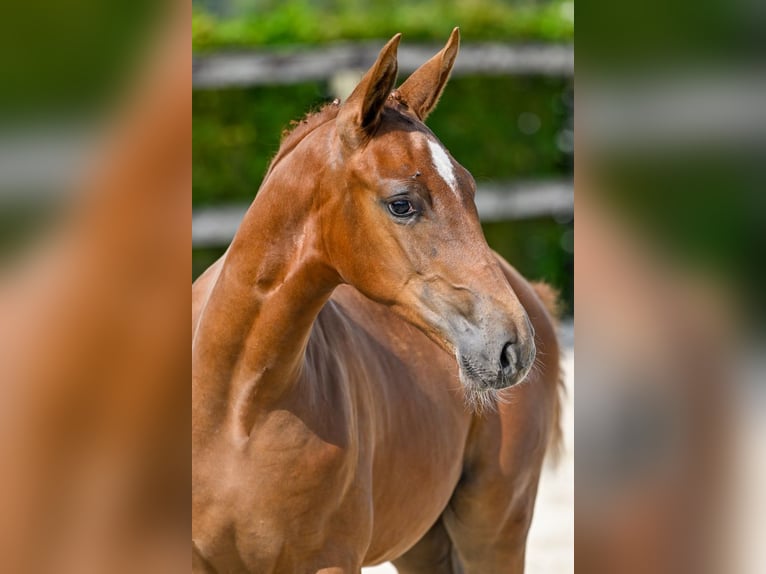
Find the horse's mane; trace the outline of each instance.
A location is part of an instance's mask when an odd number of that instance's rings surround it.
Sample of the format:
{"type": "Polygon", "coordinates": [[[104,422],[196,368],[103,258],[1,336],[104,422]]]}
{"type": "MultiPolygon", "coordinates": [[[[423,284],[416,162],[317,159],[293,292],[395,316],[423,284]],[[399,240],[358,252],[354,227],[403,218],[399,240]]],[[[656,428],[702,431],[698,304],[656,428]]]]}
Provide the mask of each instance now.
{"type": "Polygon", "coordinates": [[[325,104],[318,109],[313,111],[309,111],[301,120],[292,120],[287,128],[283,130],[279,149],[271,161],[267,170],[266,175],[268,175],[276,164],[286,155],[291,151],[310,133],[320,126],[335,118],[338,114],[340,107],[338,100],[325,104]]]}
{"type": "MultiPolygon", "coordinates": [[[[298,145],[303,139],[320,126],[336,118],[340,110],[340,100],[336,99],[331,102],[326,103],[316,110],[310,111],[301,119],[291,121],[287,128],[283,130],[279,149],[272,159],[266,173],[267,177],[278,162],[298,145]]],[[[400,110],[406,106],[397,90],[393,90],[384,106],[388,109],[395,109],[400,110]]]]}

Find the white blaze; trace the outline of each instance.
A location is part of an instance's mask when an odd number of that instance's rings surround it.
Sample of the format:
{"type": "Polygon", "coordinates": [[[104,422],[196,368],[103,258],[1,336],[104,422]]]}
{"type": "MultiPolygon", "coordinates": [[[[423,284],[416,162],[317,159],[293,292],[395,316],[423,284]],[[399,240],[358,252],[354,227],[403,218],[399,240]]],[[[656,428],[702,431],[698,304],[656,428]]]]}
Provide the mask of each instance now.
{"type": "Polygon", "coordinates": [[[438,173],[454,193],[457,193],[457,183],[452,162],[447,153],[440,144],[429,139],[428,144],[431,154],[433,163],[438,173]]]}

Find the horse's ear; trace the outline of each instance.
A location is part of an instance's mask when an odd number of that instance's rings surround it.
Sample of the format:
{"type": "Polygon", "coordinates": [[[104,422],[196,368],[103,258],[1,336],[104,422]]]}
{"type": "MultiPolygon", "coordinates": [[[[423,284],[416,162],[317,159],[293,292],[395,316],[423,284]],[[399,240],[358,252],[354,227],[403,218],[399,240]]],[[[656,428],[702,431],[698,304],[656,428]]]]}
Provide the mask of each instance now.
{"type": "Polygon", "coordinates": [[[397,51],[401,34],[396,34],[382,49],[375,63],[367,72],[348,98],[341,107],[336,123],[341,139],[348,145],[355,147],[367,136],[372,133],[380,120],[380,115],[384,105],[395,85],[398,70],[397,51]]]}
{"type": "Polygon", "coordinates": [[[452,32],[444,48],[432,58],[415,71],[398,89],[399,97],[423,122],[436,106],[448,80],[458,52],[460,40],[459,28],[455,27],[452,32]]]}

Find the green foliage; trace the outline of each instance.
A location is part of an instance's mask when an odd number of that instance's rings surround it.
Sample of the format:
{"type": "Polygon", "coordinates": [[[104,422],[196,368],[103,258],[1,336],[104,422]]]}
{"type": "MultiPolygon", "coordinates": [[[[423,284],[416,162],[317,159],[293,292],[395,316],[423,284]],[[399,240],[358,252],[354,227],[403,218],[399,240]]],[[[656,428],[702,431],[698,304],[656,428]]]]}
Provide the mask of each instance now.
{"type": "Polygon", "coordinates": [[[550,217],[506,222],[486,222],[482,225],[485,236],[489,245],[511,263],[526,277],[532,280],[544,280],[559,290],[563,313],[572,315],[574,306],[573,279],[574,270],[573,243],[574,226],[573,221],[558,222],[550,217]]]}
{"type": "Polygon", "coordinates": [[[192,256],[192,280],[194,280],[200,275],[220,257],[222,256],[226,249],[226,245],[221,247],[201,248],[193,249],[192,256]]]}
{"type": "Polygon", "coordinates": [[[471,172],[477,181],[492,179],[533,178],[568,175],[571,171],[571,157],[562,153],[556,142],[558,133],[564,128],[569,116],[567,101],[571,94],[571,81],[559,78],[474,76],[453,78],[436,110],[428,119],[429,126],[442,141],[454,157],[471,172]],[[520,129],[519,118],[520,114],[531,114],[539,120],[539,128],[529,135],[520,129]]]}
{"type": "Polygon", "coordinates": [[[301,118],[308,109],[324,100],[318,84],[299,84],[291,86],[273,86],[244,89],[193,92],[192,138],[193,160],[193,204],[223,201],[252,201],[271,158],[278,149],[282,130],[288,127],[290,121],[301,118]]]}
{"type": "Polygon", "coordinates": [[[79,0],[75,2],[54,3],[42,9],[39,4],[23,2],[4,2],[2,10],[3,31],[0,35],[0,68],[2,75],[0,82],[0,121],[5,125],[18,124],[27,129],[27,122],[44,125],[57,122],[81,121],[99,117],[105,105],[112,106],[114,97],[122,98],[127,78],[136,72],[132,69],[146,56],[144,47],[149,31],[154,29],[164,10],[159,3],[151,0],[138,0],[131,2],[103,2],[99,0],[79,0]]]}
{"type": "Polygon", "coordinates": [[[459,25],[464,38],[471,41],[492,40],[571,41],[574,33],[573,2],[566,0],[514,3],[497,0],[421,0],[410,2],[394,2],[378,0],[326,0],[322,2],[307,0],[289,0],[282,2],[245,2],[237,17],[219,18],[199,6],[195,6],[192,23],[193,45],[194,50],[204,50],[272,45],[315,44],[340,40],[381,39],[401,31],[407,40],[432,40],[442,42],[453,26],[459,25]]]}

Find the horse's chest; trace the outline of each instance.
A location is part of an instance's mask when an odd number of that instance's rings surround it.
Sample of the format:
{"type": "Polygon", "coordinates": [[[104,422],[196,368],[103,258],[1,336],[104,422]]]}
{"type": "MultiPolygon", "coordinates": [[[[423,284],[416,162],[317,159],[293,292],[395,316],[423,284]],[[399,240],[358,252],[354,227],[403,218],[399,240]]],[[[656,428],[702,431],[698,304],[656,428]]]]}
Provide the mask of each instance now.
{"type": "Polygon", "coordinates": [[[359,450],[357,442],[351,438],[345,421],[338,421],[333,432],[329,432],[326,425],[303,419],[290,410],[278,410],[264,417],[253,430],[249,444],[237,452],[233,452],[221,466],[229,476],[220,479],[223,483],[213,489],[218,495],[211,503],[210,513],[219,519],[217,527],[204,529],[208,533],[214,530],[220,534],[207,548],[206,554],[225,554],[234,543],[236,553],[250,571],[265,572],[293,571],[296,565],[283,562],[297,556],[317,556],[341,542],[343,554],[356,553],[367,546],[371,532],[372,519],[368,501],[370,492],[369,473],[359,472],[359,450]]]}

